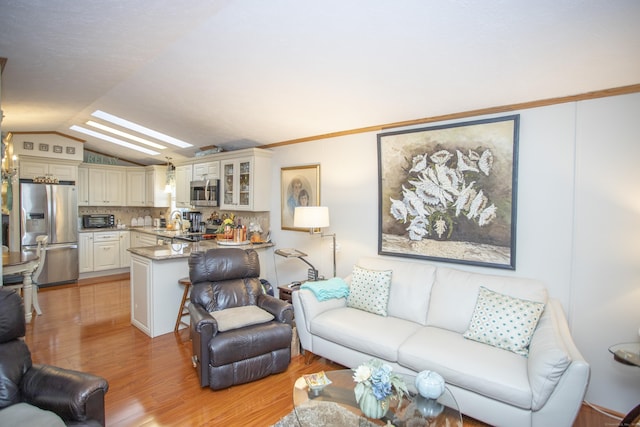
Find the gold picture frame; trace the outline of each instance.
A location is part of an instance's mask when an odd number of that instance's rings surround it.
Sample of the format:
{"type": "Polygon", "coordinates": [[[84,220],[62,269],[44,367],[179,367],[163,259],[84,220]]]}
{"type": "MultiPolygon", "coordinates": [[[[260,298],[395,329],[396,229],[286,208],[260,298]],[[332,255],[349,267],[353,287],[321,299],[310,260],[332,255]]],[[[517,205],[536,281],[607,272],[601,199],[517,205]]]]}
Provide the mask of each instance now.
{"type": "Polygon", "coordinates": [[[320,206],[320,164],[309,165],[288,167],[281,168],[281,227],[283,230],[304,231],[308,231],[308,229],[300,228],[293,227],[293,216],[295,207],[300,206],[320,206]]]}

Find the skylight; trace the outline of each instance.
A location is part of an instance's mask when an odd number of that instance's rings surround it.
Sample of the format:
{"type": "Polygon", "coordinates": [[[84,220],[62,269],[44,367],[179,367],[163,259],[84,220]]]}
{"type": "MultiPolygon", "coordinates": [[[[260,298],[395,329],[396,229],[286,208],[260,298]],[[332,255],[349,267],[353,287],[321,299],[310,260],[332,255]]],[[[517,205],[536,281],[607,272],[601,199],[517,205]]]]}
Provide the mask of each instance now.
{"type": "Polygon", "coordinates": [[[129,139],[152,147],[161,150],[167,148],[164,146],[156,143],[125,132],[119,130],[102,124],[91,120],[90,120],[85,123],[88,125],[107,132],[129,139]]]}
{"type": "Polygon", "coordinates": [[[157,131],[145,127],[127,120],[99,110],[97,110],[92,113],[93,116],[145,135],[165,142],[176,146],[182,148],[192,147],[193,145],[184,141],[172,137],[157,131]]]}
{"type": "Polygon", "coordinates": [[[69,129],[79,132],[113,143],[124,147],[142,152],[146,154],[153,155],[157,155],[161,153],[148,149],[125,141],[88,129],[87,129],[80,126],[74,125],[69,129]]]}

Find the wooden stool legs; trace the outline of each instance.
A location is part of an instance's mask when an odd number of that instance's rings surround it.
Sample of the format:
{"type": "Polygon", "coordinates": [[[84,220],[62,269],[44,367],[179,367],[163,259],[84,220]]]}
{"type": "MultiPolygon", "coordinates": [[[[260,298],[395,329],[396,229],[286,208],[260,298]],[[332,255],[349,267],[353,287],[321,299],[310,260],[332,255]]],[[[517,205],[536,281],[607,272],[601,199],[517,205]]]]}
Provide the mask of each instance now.
{"type": "Polygon", "coordinates": [[[186,322],[182,320],[185,316],[189,316],[188,305],[188,299],[190,291],[191,283],[190,278],[183,278],[178,281],[178,283],[184,286],[184,290],[182,299],[179,310],[174,330],[174,332],[178,332],[181,324],[185,325],[188,329],[190,326],[190,322],[186,322]]]}

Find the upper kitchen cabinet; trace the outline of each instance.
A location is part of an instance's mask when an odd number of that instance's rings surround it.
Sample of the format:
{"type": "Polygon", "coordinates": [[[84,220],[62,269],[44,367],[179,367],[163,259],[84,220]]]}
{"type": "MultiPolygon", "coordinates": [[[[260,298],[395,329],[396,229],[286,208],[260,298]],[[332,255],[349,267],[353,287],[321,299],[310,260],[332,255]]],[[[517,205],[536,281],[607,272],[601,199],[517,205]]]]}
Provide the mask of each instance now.
{"type": "Polygon", "coordinates": [[[126,173],[126,190],[127,206],[146,206],[146,171],[142,168],[127,168],[126,173]]]}
{"type": "Polygon", "coordinates": [[[127,181],[126,192],[127,190],[127,206],[167,207],[170,206],[169,194],[165,193],[166,177],[166,166],[148,166],[146,167],[128,167],[126,171],[127,181]]]}
{"type": "Polygon", "coordinates": [[[170,207],[170,194],[165,191],[167,180],[167,166],[147,166],[145,169],[146,180],[145,178],[146,189],[145,194],[146,201],[145,206],[152,207],[170,207]]]}
{"type": "Polygon", "coordinates": [[[190,184],[192,177],[193,165],[191,164],[176,166],[175,173],[175,200],[177,208],[191,208],[190,199],[190,184]]]}
{"type": "Polygon", "coordinates": [[[126,198],[126,173],[125,168],[119,167],[96,165],[92,165],[89,169],[89,206],[125,206],[126,198]]]}
{"type": "Polygon", "coordinates": [[[52,161],[48,159],[32,159],[25,157],[20,158],[19,175],[20,179],[34,179],[38,177],[50,176],[59,180],[60,181],[77,181],[78,177],[78,163],[71,161],[67,162],[63,160],[58,160],[52,161]]]}
{"type": "Polygon", "coordinates": [[[210,162],[198,163],[193,165],[193,181],[208,180],[215,180],[219,179],[220,173],[220,161],[208,161],[210,162]]]}
{"type": "Polygon", "coordinates": [[[220,184],[221,188],[221,194],[220,209],[225,210],[254,211],[268,211],[270,207],[271,181],[271,152],[259,149],[249,149],[228,153],[229,157],[220,161],[222,175],[220,184]]]}
{"type": "Polygon", "coordinates": [[[77,170],[78,176],[77,182],[78,206],[89,206],[89,169],[83,165],[79,165],[77,170]]]}

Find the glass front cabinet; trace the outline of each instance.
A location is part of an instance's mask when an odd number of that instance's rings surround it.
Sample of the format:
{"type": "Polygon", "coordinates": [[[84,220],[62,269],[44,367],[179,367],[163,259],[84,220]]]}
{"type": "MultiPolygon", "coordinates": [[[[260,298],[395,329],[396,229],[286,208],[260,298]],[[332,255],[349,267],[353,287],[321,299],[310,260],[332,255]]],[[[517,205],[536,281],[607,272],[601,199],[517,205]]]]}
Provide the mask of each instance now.
{"type": "Polygon", "coordinates": [[[255,211],[266,211],[270,209],[269,203],[270,191],[270,152],[269,156],[255,155],[247,157],[225,159],[220,162],[222,176],[220,180],[221,189],[220,208],[224,210],[255,211]]]}

